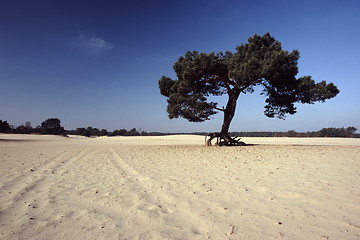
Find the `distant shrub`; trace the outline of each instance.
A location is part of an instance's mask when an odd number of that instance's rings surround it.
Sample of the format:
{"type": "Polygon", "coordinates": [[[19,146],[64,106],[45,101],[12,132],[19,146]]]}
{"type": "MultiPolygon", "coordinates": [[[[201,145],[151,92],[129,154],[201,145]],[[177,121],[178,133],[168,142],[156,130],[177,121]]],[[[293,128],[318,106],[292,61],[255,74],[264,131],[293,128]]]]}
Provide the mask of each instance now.
{"type": "Polygon", "coordinates": [[[10,127],[10,126],[7,121],[4,121],[0,120],[0,133],[4,133],[9,132],[11,128],[10,127]]]}
{"type": "Polygon", "coordinates": [[[60,119],[56,118],[50,118],[41,123],[40,127],[38,129],[41,134],[48,134],[61,135],[65,135],[65,129],[61,126],[61,122],[60,119]]]}

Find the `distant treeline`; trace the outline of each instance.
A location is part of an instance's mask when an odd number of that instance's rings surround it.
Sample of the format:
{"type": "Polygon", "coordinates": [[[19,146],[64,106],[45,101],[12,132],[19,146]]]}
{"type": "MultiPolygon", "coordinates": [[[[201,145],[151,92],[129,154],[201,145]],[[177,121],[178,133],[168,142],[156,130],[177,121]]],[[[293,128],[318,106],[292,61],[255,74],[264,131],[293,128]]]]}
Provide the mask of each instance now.
{"type": "Polygon", "coordinates": [[[79,135],[88,137],[97,136],[110,136],[108,137],[115,136],[155,136],[164,135],[166,134],[155,132],[150,132],[150,133],[143,131],[139,131],[135,128],[130,129],[132,130],[121,129],[113,131],[110,131],[110,132],[105,129],[103,129],[99,130],[98,128],[88,127],[86,128],[78,128],[75,130],[70,130],[66,131],[68,135],[79,135]]]}
{"type": "Polygon", "coordinates": [[[105,129],[100,129],[92,127],[82,127],[75,130],[65,130],[61,125],[60,119],[56,118],[51,118],[46,120],[36,127],[32,127],[31,122],[25,122],[25,124],[15,127],[11,125],[6,121],[0,120],[0,133],[26,134],[41,134],[64,135],[79,135],[88,137],[103,136],[155,136],[168,135],[171,133],[151,132],[139,131],[135,128],[131,129],[132,130],[121,129],[113,131],[108,131],[105,129]]]}
{"type": "MultiPolygon", "coordinates": [[[[82,127],[75,130],[65,130],[61,125],[60,119],[56,118],[50,118],[41,123],[42,124],[34,128],[33,128],[30,122],[27,122],[23,125],[16,127],[12,126],[6,121],[0,120],[0,133],[30,134],[34,133],[39,134],[68,135],[79,135],[88,137],[103,136],[158,136],[174,134],[186,134],[184,133],[173,133],[151,132],[139,131],[135,128],[130,129],[132,130],[121,129],[113,131],[108,131],[105,129],[100,129],[92,127],[82,127]]],[[[297,132],[293,130],[285,132],[273,132],[269,131],[251,132],[231,132],[229,136],[252,137],[331,137],[360,138],[360,134],[356,133],[357,129],[354,127],[349,127],[345,128],[324,128],[315,132],[297,132]]],[[[206,135],[208,132],[198,132],[190,134],[202,135],[206,135]]]]}
{"type": "Polygon", "coordinates": [[[33,134],[31,133],[39,134],[43,134],[62,135],[66,135],[66,131],[61,125],[61,121],[57,118],[51,118],[42,122],[41,125],[37,126],[38,127],[33,128],[30,122],[27,122],[23,125],[21,125],[15,128],[15,127],[11,125],[6,121],[4,121],[0,120],[0,133],[5,133],[26,134],[33,134]]]}
{"type": "Polygon", "coordinates": [[[285,132],[233,132],[229,134],[232,136],[253,137],[331,137],[356,138],[360,138],[360,134],[356,133],[357,129],[354,127],[348,127],[346,128],[324,128],[318,131],[310,132],[297,132],[293,130],[292,130],[285,132]]]}

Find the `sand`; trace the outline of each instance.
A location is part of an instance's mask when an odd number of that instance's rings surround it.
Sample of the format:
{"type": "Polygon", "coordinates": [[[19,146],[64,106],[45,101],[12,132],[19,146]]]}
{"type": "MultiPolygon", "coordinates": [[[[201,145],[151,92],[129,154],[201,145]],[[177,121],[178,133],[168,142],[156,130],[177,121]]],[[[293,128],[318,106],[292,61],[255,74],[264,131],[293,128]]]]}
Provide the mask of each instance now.
{"type": "Polygon", "coordinates": [[[360,239],[360,139],[317,138],[242,138],[252,146],[240,147],[204,147],[204,137],[187,135],[155,137],[106,137],[94,138],[0,134],[0,239],[360,239]]]}

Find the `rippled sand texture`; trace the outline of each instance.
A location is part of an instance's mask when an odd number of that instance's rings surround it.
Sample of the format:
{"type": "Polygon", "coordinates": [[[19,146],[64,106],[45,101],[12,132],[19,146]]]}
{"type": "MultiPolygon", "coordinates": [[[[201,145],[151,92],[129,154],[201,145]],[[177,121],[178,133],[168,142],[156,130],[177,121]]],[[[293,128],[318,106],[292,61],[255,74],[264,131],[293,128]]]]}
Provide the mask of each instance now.
{"type": "Polygon", "coordinates": [[[323,139],[245,138],[246,142],[255,145],[243,147],[204,147],[204,137],[193,136],[139,137],[128,138],[124,137],[87,139],[76,137],[67,138],[48,136],[0,135],[0,239],[360,239],[360,139],[323,139]]]}

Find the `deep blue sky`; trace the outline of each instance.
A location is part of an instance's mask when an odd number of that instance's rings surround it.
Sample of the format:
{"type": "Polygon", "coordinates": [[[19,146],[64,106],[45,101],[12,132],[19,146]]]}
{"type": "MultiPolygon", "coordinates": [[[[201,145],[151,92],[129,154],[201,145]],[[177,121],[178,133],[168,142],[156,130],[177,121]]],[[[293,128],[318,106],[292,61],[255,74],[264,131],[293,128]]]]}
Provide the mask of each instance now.
{"type": "Polygon", "coordinates": [[[326,102],[313,105],[297,105],[298,113],[283,120],[266,118],[263,113],[264,97],[257,92],[251,95],[240,95],[236,115],[231,126],[232,131],[260,131],[264,130],[283,131],[291,130],[302,131],[318,130],[324,127],[341,127],[354,126],[360,130],[360,80],[360,15],[360,1],[341,0],[337,1],[246,0],[232,1],[217,0],[181,1],[139,1],[43,0],[0,0],[0,119],[17,126],[29,121],[35,127],[47,118],[58,117],[66,129],[89,126],[111,130],[123,128],[130,129],[134,127],[147,131],[180,132],[205,131],[219,131],[222,123],[222,113],[216,114],[213,120],[202,123],[191,123],[183,119],[168,120],[166,109],[166,98],[160,95],[157,82],[162,75],[175,77],[172,66],[175,61],[188,50],[197,50],[203,52],[234,50],[236,46],[247,41],[248,37],[256,33],[260,35],[269,32],[282,43],[283,49],[290,51],[296,49],[300,51],[299,76],[310,75],[317,81],[325,80],[334,83],[341,91],[337,97],[326,102]]]}

